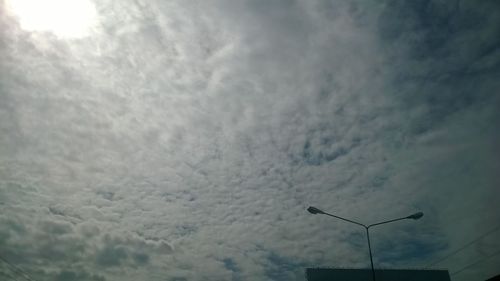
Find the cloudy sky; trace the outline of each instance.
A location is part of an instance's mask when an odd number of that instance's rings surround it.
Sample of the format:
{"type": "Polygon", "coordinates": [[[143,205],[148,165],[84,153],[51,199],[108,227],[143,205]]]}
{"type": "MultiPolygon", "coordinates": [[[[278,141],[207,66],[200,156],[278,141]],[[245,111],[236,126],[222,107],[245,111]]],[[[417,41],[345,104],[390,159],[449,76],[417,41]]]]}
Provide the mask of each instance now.
{"type": "Polygon", "coordinates": [[[389,268],[421,268],[430,266],[449,269],[454,281],[481,281],[498,273],[500,260],[500,78],[500,1],[446,1],[208,0],[77,0],[71,1],[0,0],[0,280],[91,280],[95,281],[164,280],[168,281],[207,280],[304,280],[305,267],[369,267],[369,260],[364,229],[335,219],[305,212],[309,205],[367,224],[423,211],[426,215],[419,221],[407,220],[374,228],[371,233],[375,266],[389,268]]]}

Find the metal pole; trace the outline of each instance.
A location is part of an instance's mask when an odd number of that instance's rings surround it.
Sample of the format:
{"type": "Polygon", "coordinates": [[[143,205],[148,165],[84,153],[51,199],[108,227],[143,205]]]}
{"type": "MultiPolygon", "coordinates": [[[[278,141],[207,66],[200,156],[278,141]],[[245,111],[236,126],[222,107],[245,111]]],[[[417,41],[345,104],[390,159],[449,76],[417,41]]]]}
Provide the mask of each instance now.
{"type": "Polygon", "coordinates": [[[371,266],[372,276],[372,280],[375,281],[376,281],[375,272],[373,262],[371,247],[369,233],[369,227],[367,227],[365,226],[367,237],[369,251],[371,266]]]}
{"type": "Polygon", "coordinates": [[[416,220],[421,218],[424,214],[421,212],[416,213],[409,216],[390,220],[385,221],[373,224],[367,225],[351,220],[338,216],[325,212],[315,207],[311,206],[306,210],[308,211],[312,214],[323,214],[355,224],[362,226],[366,229],[367,238],[369,250],[370,259],[372,275],[372,281],[376,280],[375,274],[375,270],[373,265],[373,261],[370,240],[369,233],[369,229],[370,227],[388,223],[406,219],[412,219],[416,220]]]}

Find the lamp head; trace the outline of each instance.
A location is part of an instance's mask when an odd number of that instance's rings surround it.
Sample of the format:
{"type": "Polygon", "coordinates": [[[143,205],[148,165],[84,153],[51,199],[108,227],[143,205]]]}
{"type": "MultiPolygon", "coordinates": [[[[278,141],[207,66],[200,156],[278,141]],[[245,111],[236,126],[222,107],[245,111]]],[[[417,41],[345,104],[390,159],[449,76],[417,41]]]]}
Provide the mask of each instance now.
{"type": "Polygon", "coordinates": [[[324,214],[324,212],[317,208],[312,206],[311,206],[307,208],[307,211],[312,214],[324,214]]]}
{"type": "Polygon", "coordinates": [[[416,213],[411,215],[406,218],[411,219],[417,220],[424,216],[423,212],[418,212],[416,213]]]}

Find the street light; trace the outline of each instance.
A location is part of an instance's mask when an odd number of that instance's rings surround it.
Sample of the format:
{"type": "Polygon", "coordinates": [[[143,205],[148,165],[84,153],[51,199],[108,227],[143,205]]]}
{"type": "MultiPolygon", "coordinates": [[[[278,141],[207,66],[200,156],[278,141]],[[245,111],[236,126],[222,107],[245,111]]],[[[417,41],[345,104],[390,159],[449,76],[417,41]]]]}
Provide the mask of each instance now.
{"type": "Polygon", "coordinates": [[[423,212],[418,212],[408,216],[389,220],[367,225],[351,220],[338,216],[325,212],[315,207],[311,206],[307,208],[307,211],[312,214],[323,214],[348,222],[364,227],[366,231],[369,250],[370,259],[371,265],[372,277],[373,281],[375,281],[375,270],[374,270],[372,254],[369,233],[369,228],[374,226],[388,223],[406,219],[410,219],[417,220],[423,217],[423,212]]]}

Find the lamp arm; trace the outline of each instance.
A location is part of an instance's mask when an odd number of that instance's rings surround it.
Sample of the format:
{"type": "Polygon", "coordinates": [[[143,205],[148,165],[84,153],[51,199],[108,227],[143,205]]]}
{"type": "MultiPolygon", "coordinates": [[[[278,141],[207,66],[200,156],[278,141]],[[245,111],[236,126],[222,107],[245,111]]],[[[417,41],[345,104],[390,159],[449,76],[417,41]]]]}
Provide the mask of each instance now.
{"type": "Polygon", "coordinates": [[[361,223],[351,220],[341,217],[334,215],[329,213],[323,212],[323,214],[339,219],[348,222],[362,226],[365,228],[369,228],[367,226],[361,223]]]}
{"type": "Polygon", "coordinates": [[[368,225],[367,228],[368,228],[379,225],[384,224],[385,224],[401,220],[408,219],[408,217],[401,217],[403,218],[399,218],[385,221],[372,224],[368,225]]]}

